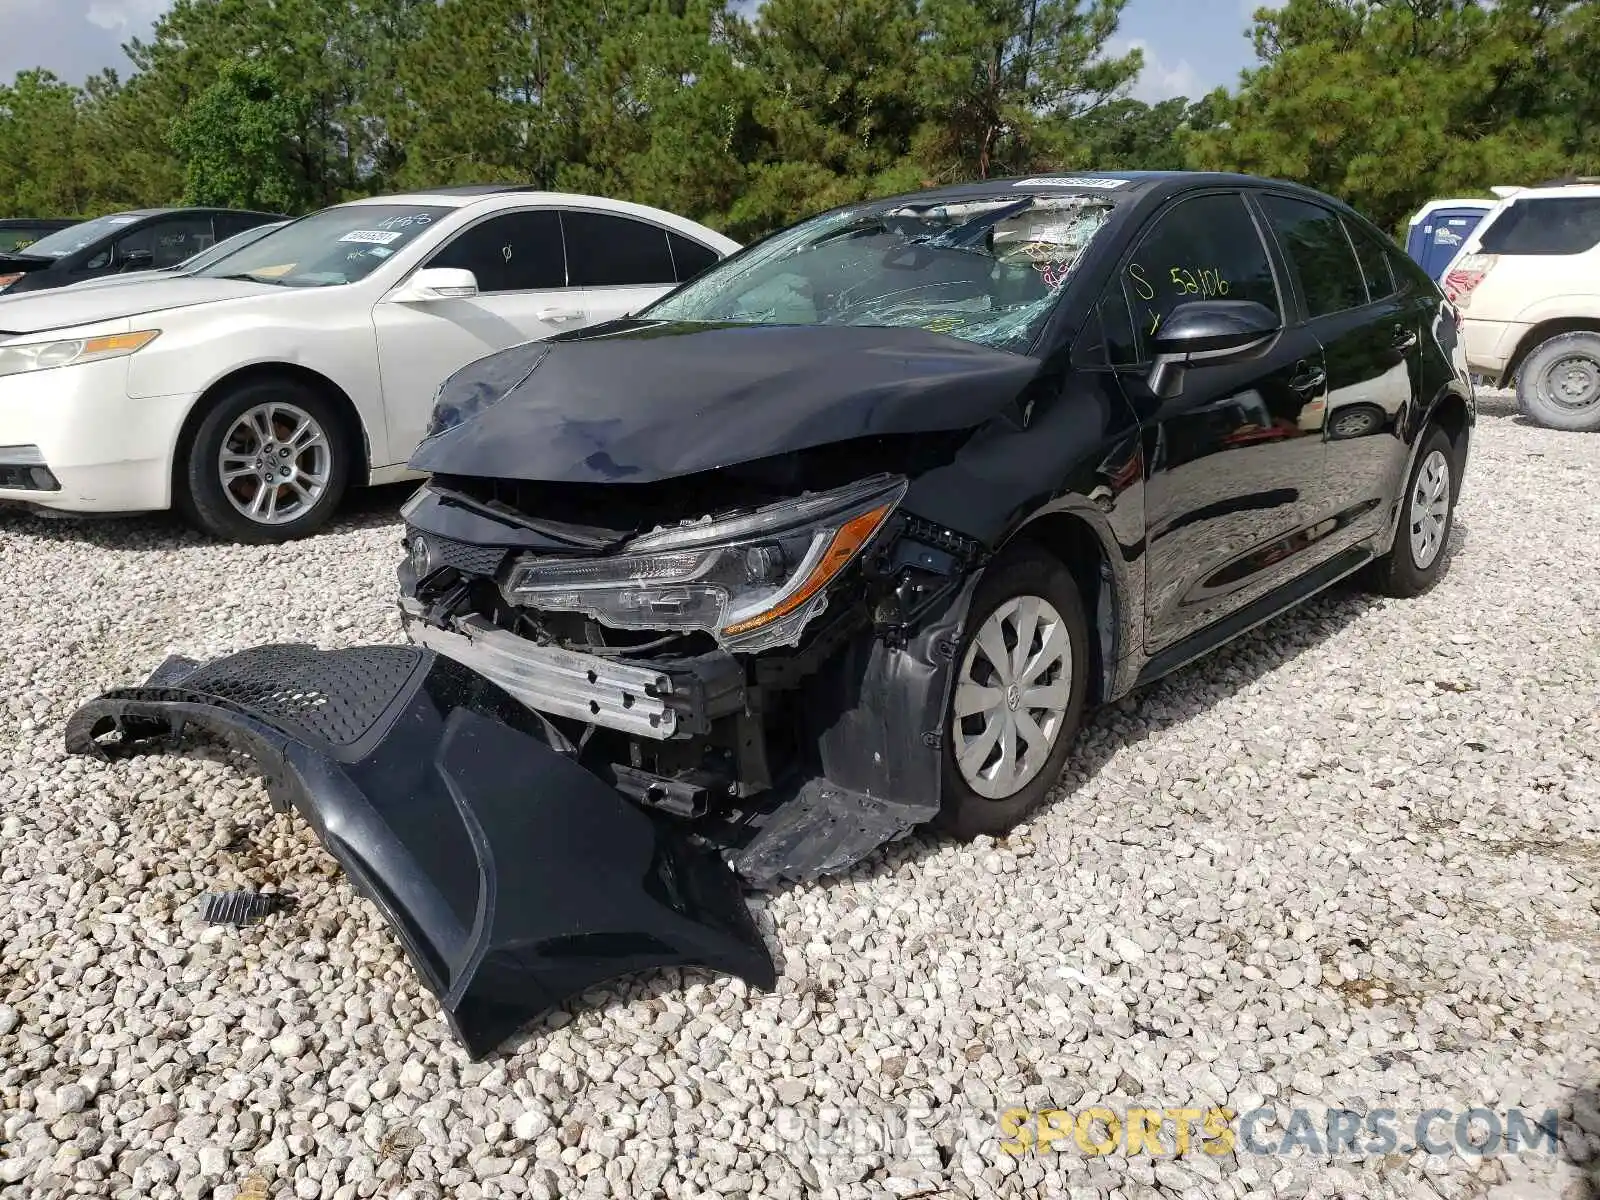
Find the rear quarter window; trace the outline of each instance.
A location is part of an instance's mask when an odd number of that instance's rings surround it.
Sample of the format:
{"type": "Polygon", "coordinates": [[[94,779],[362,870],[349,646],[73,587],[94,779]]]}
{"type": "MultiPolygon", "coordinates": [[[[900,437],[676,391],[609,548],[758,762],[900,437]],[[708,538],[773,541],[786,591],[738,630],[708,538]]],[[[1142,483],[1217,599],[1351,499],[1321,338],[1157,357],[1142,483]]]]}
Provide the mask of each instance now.
{"type": "Polygon", "coordinates": [[[1507,206],[1479,235],[1479,248],[1483,253],[1509,255],[1570,255],[1583,253],[1600,244],[1600,197],[1549,197],[1519,200],[1507,206]]]}

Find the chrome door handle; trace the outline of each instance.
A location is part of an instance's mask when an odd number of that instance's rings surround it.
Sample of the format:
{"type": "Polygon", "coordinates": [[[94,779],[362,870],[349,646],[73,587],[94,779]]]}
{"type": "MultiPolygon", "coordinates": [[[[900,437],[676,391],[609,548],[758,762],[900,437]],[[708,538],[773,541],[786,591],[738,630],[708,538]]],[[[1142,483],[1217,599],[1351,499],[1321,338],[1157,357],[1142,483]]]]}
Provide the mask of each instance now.
{"type": "Polygon", "coordinates": [[[543,321],[558,322],[580,318],[582,314],[579,310],[560,307],[545,307],[537,310],[535,314],[536,318],[543,321]]]}

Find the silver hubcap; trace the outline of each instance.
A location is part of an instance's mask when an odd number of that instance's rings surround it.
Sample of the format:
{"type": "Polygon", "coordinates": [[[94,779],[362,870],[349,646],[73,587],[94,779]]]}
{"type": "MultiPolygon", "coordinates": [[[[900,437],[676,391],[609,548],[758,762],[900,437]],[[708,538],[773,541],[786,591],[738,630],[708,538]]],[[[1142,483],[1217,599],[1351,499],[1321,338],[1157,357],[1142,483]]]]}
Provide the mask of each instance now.
{"type": "Polygon", "coordinates": [[[331,449],[324,430],[307,412],[291,403],[269,402],[242,413],[224,436],[218,464],[223,491],[235,508],[253,522],[268,525],[284,524],[306,515],[326,493],[331,473],[331,449]]]}
{"type": "Polygon", "coordinates": [[[1547,369],[1544,376],[1546,394],[1555,402],[1565,407],[1582,410],[1600,400],[1600,363],[1586,356],[1572,356],[1558,360],[1547,369]]]}
{"type": "Polygon", "coordinates": [[[1007,799],[1032,781],[1043,768],[1062,729],[1071,689],[1073,668],[1070,638],[1059,612],[1044,598],[1028,595],[1013,598],[990,614],[969,646],[962,662],[954,699],[954,753],[961,775],[975,793],[990,799],[1007,799]]]}
{"type": "Polygon", "coordinates": [[[1434,450],[1425,459],[1415,481],[1410,508],[1410,534],[1413,559],[1418,568],[1427,569],[1442,550],[1450,502],[1450,475],[1448,462],[1442,451],[1434,450]]]}

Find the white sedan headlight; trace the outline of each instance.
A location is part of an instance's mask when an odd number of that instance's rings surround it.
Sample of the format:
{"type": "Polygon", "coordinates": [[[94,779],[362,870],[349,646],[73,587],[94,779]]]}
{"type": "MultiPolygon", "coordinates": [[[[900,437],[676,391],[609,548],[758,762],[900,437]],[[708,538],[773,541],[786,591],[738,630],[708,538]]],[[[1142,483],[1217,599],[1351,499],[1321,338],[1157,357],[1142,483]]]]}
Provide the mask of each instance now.
{"type": "Polygon", "coordinates": [[[75,339],[60,339],[22,344],[0,345],[0,377],[67,366],[130,355],[151,342],[160,334],[158,329],[75,339]]]}
{"type": "Polygon", "coordinates": [[[907,489],[903,478],[880,476],[834,491],[815,494],[729,519],[690,525],[637,537],[613,557],[580,559],[532,558],[513,570],[506,589],[513,600],[541,609],[582,612],[618,629],[706,630],[727,648],[748,652],[797,641],[805,625],[826,605],[826,587],[859,554],[892,513],[907,489]]]}

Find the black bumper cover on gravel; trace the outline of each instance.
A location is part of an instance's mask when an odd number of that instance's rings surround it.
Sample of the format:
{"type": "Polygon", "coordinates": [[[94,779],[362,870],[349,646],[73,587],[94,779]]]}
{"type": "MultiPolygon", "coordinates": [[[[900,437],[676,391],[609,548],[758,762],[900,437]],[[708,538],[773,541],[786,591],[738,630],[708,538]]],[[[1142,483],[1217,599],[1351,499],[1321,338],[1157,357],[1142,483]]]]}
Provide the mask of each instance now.
{"type": "Polygon", "coordinates": [[[489,681],[433,652],[408,646],[370,646],[328,652],[301,645],[263,646],[205,664],[169,658],[142,687],[113,690],[81,707],[67,724],[67,751],[113,757],[180,736],[189,725],[217,734],[258,761],[275,804],[296,809],[396,931],[417,971],[436,994],[456,1036],[475,1058],[484,1055],[534,1017],[568,998],[616,976],[671,965],[701,965],[739,976],[757,988],[773,987],[776,971],[741,896],[739,882],[712,850],[696,845],[667,821],[636,807],[565,753],[558,734],[489,681]]]}

